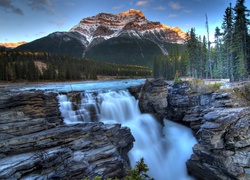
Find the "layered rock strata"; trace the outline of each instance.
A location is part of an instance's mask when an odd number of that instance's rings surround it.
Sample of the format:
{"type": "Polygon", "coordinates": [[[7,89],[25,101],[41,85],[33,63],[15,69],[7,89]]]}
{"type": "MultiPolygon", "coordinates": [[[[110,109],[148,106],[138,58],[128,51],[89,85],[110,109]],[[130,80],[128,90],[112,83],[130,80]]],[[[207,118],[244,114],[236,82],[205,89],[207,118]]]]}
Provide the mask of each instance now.
{"type": "Polygon", "coordinates": [[[87,123],[71,125],[64,125],[58,106],[57,94],[53,93],[45,93],[41,91],[32,91],[16,92],[10,91],[1,87],[0,101],[0,179],[61,179],[65,178],[70,179],[82,179],[86,177],[92,178],[99,175],[104,178],[113,177],[123,177],[126,170],[129,166],[127,155],[128,151],[132,148],[134,139],[129,129],[117,124],[107,125],[100,122],[87,123]]]}
{"type": "Polygon", "coordinates": [[[146,111],[154,112],[154,113],[162,115],[162,109],[158,108],[162,103],[162,101],[167,102],[167,106],[164,102],[165,117],[171,120],[190,126],[196,136],[198,143],[193,148],[193,154],[187,162],[187,167],[190,174],[200,180],[209,180],[213,179],[218,180],[227,180],[231,179],[236,180],[245,180],[250,179],[250,130],[249,126],[250,116],[250,103],[244,94],[243,95],[239,89],[236,91],[232,89],[225,90],[221,90],[217,92],[201,93],[196,92],[187,86],[187,83],[182,83],[172,86],[167,86],[162,82],[160,86],[159,80],[155,80],[151,81],[147,81],[143,86],[130,88],[131,93],[135,95],[139,100],[142,108],[146,111]],[[156,94],[159,94],[161,98],[155,98],[156,94]],[[160,92],[155,93],[154,89],[158,89],[160,92]],[[148,94],[143,96],[140,94],[148,94]],[[149,88],[152,92],[148,91],[149,88]]]}
{"type": "Polygon", "coordinates": [[[163,123],[162,119],[166,116],[166,109],[168,105],[167,98],[168,91],[167,86],[168,85],[165,81],[161,79],[158,79],[153,81],[147,80],[146,80],[145,84],[138,86],[130,87],[128,88],[130,92],[135,98],[139,99],[139,106],[140,110],[144,113],[149,113],[155,115],[161,123],[163,123]]]}

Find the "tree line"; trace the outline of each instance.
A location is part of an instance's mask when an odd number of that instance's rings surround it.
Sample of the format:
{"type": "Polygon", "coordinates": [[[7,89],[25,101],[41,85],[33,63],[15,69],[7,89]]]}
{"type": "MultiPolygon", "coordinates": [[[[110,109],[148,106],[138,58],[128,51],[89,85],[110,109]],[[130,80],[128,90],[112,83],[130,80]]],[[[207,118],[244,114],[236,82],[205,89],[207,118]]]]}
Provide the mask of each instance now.
{"type": "Polygon", "coordinates": [[[2,49],[0,52],[0,80],[3,81],[23,81],[21,80],[36,81],[45,80],[56,81],[93,79],[97,79],[97,76],[134,76],[151,77],[152,69],[146,67],[140,66],[123,65],[119,65],[93,60],[86,58],[79,58],[47,53],[43,52],[18,52],[6,51],[2,49]]]}
{"type": "MultiPolygon", "coordinates": [[[[204,36],[202,37],[197,35],[194,28],[191,29],[183,47],[177,46],[175,50],[170,49],[168,56],[159,56],[154,58],[153,74],[155,78],[162,77],[169,79],[172,79],[176,76],[189,76],[195,78],[226,78],[232,81],[244,80],[250,77],[250,33],[249,28],[250,22],[249,20],[250,12],[245,5],[245,0],[237,0],[234,9],[231,4],[226,8],[221,27],[222,28],[216,27],[214,36],[216,41],[210,42],[208,37],[204,36]]],[[[208,23],[206,20],[206,24],[208,27],[208,23]]]]}

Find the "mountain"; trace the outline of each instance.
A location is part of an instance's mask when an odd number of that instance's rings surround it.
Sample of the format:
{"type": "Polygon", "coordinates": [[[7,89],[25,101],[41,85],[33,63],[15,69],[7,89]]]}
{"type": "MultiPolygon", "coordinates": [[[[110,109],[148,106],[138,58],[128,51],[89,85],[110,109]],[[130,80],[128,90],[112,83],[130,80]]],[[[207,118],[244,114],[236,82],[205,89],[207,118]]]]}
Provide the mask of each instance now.
{"type": "Polygon", "coordinates": [[[86,47],[100,43],[100,42],[108,39],[117,37],[122,36],[137,37],[138,39],[145,38],[157,43],[167,42],[182,43],[185,38],[185,34],[178,27],[174,27],[174,28],[164,25],[159,22],[154,22],[147,20],[141,11],[132,9],[125,12],[120,13],[116,15],[113,14],[101,13],[95,16],[82,19],[79,24],[78,24],[71,29],[70,32],[75,31],[80,33],[86,37],[85,45],[86,47]]]}
{"type": "Polygon", "coordinates": [[[42,52],[47,52],[56,54],[60,54],[72,56],[80,57],[84,54],[82,53],[85,52],[86,48],[83,43],[85,40],[84,36],[77,32],[54,32],[45,37],[36,40],[17,47],[13,50],[16,51],[21,51],[42,52]]]}
{"type": "Polygon", "coordinates": [[[84,18],[76,25],[69,30],[69,32],[56,32],[37,40],[20,46],[14,49],[20,51],[44,51],[52,53],[66,54],[72,56],[76,56],[80,57],[83,56],[94,59],[106,61],[113,63],[124,64],[143,65],[152,67],[153,56],[161,54],[168,54],[166,43],[175,43],[182,44],[186,37],[186,33],[182,32],[178,27],[170,27],[159,22],[153,22],[146,19],[142,12],[138,10],[130,9],[130,10],[116,14],[101,13],[95,16],[84,18]]]}

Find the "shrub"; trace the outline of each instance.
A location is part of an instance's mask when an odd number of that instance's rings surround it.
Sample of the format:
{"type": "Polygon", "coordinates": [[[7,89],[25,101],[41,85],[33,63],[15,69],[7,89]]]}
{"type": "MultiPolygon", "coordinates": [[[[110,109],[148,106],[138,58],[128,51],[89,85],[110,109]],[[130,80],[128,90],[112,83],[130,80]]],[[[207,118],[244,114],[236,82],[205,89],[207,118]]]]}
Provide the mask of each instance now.
{"type": "Polygon", "coordinates": [[[135,168],[127,171],[127,177],[126,175],[125,180],[153,180],[153,178],[150,178],[148,174],[147,176],[148,169],[149,170],[148,166],[144,163],[144,158],[141,158],[139,162],[137,162],[135,168]]]}
{"type": "Polygon", "coordinates": [[[233,89],[237,96],[241,98],[244,98],[248,101],[250,101],[250,82],[247,83],[242,86],[235,87],[234,89],[233,89]]]}
{"type": "Polygon", "coordinates": [[[220,89],[220,88],[222,84],[223,83],[221,83],[205,84],[203,80],[197,79],[193,79],[195,80],[189,81],[189,87],[195,91],[199,93],[203,93],[214,92],[220,89]]]}
{"type": "Polygon", "coordinates": [[[179,76],[179,71],[177,69],[174,79],[174,83],[173,81],[174,85],[178,83],[181,83],[182,81],[179,76]]]}
{"type": "MultiPolygon", "coordinates": [[[[130,170],[127,170],[127,175],[123,178],[126,180],[154,180],[154,179],[149,177],[149,175],[147,175],[148,170],[149,170],[148,166],[144,163],[144,158],[141,158],[140,161],[137,162],[135,168],[130,170]]],[[[99,176],[97,176],[92,180],[101,180],[103,179],[99,176]]],[[[108,178],[105,180],[118,180],[118,178],[112,179],[113,178],[108,178]]],[[[90,180],[89,178],[85,178],[82,180],[90,180]]]]}

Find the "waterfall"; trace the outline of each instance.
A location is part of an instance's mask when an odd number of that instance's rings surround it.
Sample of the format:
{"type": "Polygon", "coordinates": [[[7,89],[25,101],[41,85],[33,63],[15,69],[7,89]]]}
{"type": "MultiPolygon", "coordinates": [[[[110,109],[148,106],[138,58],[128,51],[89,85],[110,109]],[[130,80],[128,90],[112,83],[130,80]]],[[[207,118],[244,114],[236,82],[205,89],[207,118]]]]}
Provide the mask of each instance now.
{"type": "Polygon", "coordinates": [[[148,114],[142,114],[138,107],[138,101],[125,90],[121,90],[119,91],[111,91],[97,94],[89,93],[83,93],[82,96],[81,103],[78,110],[74,111],[72,107],[75,103],[70,101],[66,95],[59,95],[60,109],[64,118],[64,122],[67,124],[71,124],[93,121],[101,121],[105,123],[119,123],[130,128],[132,133],[136,140],[133,149],[129,152],[129,156],[132,167],[143,157],[150,170],[148,174],[153,178],[157,180],[175,179],[176,180],[188,180],[193,178],[188,176],[185,163],[189,158],[192,153],[192,148],[196,141],[190,129],[181,125],[175,123],[168,120],[164,120],[165,125],[164,128],[156,121],[152,115],[148,114]]]}

